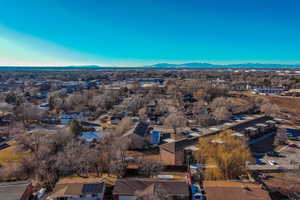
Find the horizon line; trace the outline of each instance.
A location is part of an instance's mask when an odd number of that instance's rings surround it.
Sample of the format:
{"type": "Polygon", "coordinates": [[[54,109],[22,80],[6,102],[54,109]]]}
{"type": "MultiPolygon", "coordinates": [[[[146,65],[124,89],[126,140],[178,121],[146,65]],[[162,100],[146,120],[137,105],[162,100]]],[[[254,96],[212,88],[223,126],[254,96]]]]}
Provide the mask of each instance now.
{"type": "Polygon", "coordinates": [[[211,62],[207,62],[203,61],[203,62],[192,61],[190,62],[157,62],[150,64],[146,64],[142,65],[142,64],[122,65],[118,65],[98,64],[34,64],[30,65],[26,64],[15,64],[17,65],[12,64],[4,65],[0,65],[0,67],[79,67],[88,66],[103,67],[112,68],[116,67],[117,68],[122,67],[126,68],[127,67],[136,68],[143,67],[152,66],[160,64],[179,65],[189,64],[194,63],[201,64],[220,65],[220,66],[235,65],[259,64],[262,65],[300,65],[300,62],[295,62],[291,63],[287,62],[288,63],[274,62],[239,62],[225,63],[211,62]]]}

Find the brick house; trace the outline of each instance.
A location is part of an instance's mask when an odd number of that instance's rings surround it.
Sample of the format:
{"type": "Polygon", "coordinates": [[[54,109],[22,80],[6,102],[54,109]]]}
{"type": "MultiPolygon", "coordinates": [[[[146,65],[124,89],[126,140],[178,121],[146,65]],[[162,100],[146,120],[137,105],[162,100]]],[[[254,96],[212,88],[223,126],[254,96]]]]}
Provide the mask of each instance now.
{"type": "Polygon", "coordinates": [[[188,159],[190,159],[194,152],[198,150],[196,146],[193,146],[197,143],[198,139],[197,138],[195,139],[184,139],[169,143],[164,144],[160,146],[160,158],[161,162],[163,165],[176,166],[181,166],[187,163],[188,159]]]}

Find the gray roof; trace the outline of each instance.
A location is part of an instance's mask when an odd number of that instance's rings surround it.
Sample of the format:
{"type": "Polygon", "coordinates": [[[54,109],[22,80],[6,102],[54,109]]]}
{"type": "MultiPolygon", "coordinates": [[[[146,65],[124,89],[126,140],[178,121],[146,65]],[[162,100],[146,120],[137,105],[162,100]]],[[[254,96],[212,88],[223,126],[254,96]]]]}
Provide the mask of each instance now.
{"type": "Polygon", "coordinates": [[[143,192],[143,191],[151,189],[150,191],[151,191],[158,186],[158,187],[163,188],[165,192],[169,195],[178,195],[189,196],[189,189],[188,185],[185,180],[156,179],[140,178],[126,178],[122,179],[118,179],[115,185],[113,192],[113,194],[126,195],[132,196],[136,194],[138,192],[143,192]]]}
{"type": "Polygon", "coordinates": [[[19,200],[22,196],[24,192],[25,192],[27,187],[30,183],[29,181],[19,181],[17,182],[6,182],[0,183],[0,200],[19,200]]]}
{"type": "Polygon", "coordinates": [[[164,144],[159,147],[169,152],[173,153],[177,152],[182,151],[187,147],[191,146],[197,143],[198,142],[198,138],[193,138],[189,139],[184,139],[169,143],[164,144]]]}
{"type": "Polygon", "coordinates": [[[136,134],[142,137],[144,137],[146,135],[148,128],[148,124],[147,124],[143,122],[139,122],[136,126],[134,132],[136,134]]]}
{"type": "Polygon", "coordinates": [[[124,134],[124,136],[127,136],[133,134],[137,135],[141,137],[145,137],[148,132],[148,129],[149,125],[147,123],[143,122],[137,122],[132,129],[131,129],[124,134]]]}
{"type": "Polygon", "coordinates": [[[102,192],[104,188],[104,182],[100,182],[102,183],[92,183],[84,184],[82,189],[82,193],[85,194],[93,194],[102,193],[102,192]]]}

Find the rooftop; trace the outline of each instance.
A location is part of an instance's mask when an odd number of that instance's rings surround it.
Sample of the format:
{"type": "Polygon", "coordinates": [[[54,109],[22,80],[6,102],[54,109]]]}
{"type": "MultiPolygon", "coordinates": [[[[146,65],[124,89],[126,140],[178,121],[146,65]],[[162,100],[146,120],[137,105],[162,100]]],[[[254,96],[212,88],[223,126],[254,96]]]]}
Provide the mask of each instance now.
{"type": "Polygon", "coordinates": [[[271,199],[267,191],[263,190],[260,185],[249,183],[240,182],[234,181],[204,181],[203,185],[206,192],[207,199],[210,200],[242,200],[271,200],[271,199]]]}
{"type": "Polygon", "coordinates": [[[196,139],[182,139],[177,141],[164,144],[159,147],[167,151],[174,153],[179,151],[183,151],[186,148],[190,146],[192,146],[198,141],[197,137],[196,139]]]}
{"type": "Polygon", "coordinates": [[[145,136],[148,132],[148,124],[147,124],[143,122],[137,122],[132,129],[131,129],[124,134],[124,136],[128,136],[129,135],[134,134],[138,135],[142,137],[146,137],[145,136]]]}
{"type": "Polygon", "coordinates": [[[6,182],[0,183],[0,199],[7,200],[15,200],[20,199],[26,190],[26,189],[30,183],[31,182],[25,181],[20,181],[16,182],[6,182]]]}
{"type": "Polygon", "coordinates": [[[102,194],[104,191],[105,187],[105,183],[103,182],[95,182],[91,183],[65,183],[61,184],[61,183],[56,184],[56,185],[51,196],[49,196],[49,199],[52,199],[56,197],[65,196],[79,197],[80,195],[93,194],[102,194]]]}
{"type": "Polygon", "coordinates": [[[156,179],[140,178],[127,178],[125,179],[118,179],[115,185],[113,193],[115,194],[126,195],[135,195],[137,191],[138,192],[143,192],[146,190],[152,192],[159,186],[159,188],[165,190],[167,194],[172,195],[189,195],[189,189],[188,185],[185,180],[156,179]]]}

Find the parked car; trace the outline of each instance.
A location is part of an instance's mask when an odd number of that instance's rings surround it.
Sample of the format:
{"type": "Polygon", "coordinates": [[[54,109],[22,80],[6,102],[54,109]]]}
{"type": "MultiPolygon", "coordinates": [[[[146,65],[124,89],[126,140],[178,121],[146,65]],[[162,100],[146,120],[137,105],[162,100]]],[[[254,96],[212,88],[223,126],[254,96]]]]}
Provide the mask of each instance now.
{"type": "Polygon", "coordinates": [[[198,128],[192,128],[189,130],[196,132],[200,131],[199,130],[198,128]]]}
{"type": "Polygon", "coordinates": [[[41,198],[45,195],[46,189],[46,188],[42,188],[37,192],[36,197],[39,199],[43,199],[41,198]]]}
{"type": "Polygon", "coordinates": [[[192,200],[206,200],[206,196],[204,194],[200,193],[197,193],[193,195],[192,200]]]}
{"type": "Polygon", "coordinates": [[[289,144],[288,147],[294,148],[298,148],[298,145],[294,144],[289,144]]]}
{"type": "Polygon", "coordinates": [[[192,200],[206,200],[205,191],[202,189],[199,188],[201,187],[197,184],[193,184],[195,185],[191,185],[192,196],[192,200]]]}
{"type": "Polygon", "coordinates": [[[271,161],[268,161],[270,165],[275,166],[273,165],[278,165],[278,163],[273,160],[269,160],[271,161]]]}
{"type": "Polygon", "coordinates": [[[190,134],[189,133],[188,131],[184,131],[182,132],[181,133],[181,134],[186,136],[190,134]]]}
{"type": "Polygon", "coordinates": [[[272,157],[278,157],[279,155],[279,153],[275,151],[269,151],[271,152],[267,152],[267,156],[272,157]]]}

